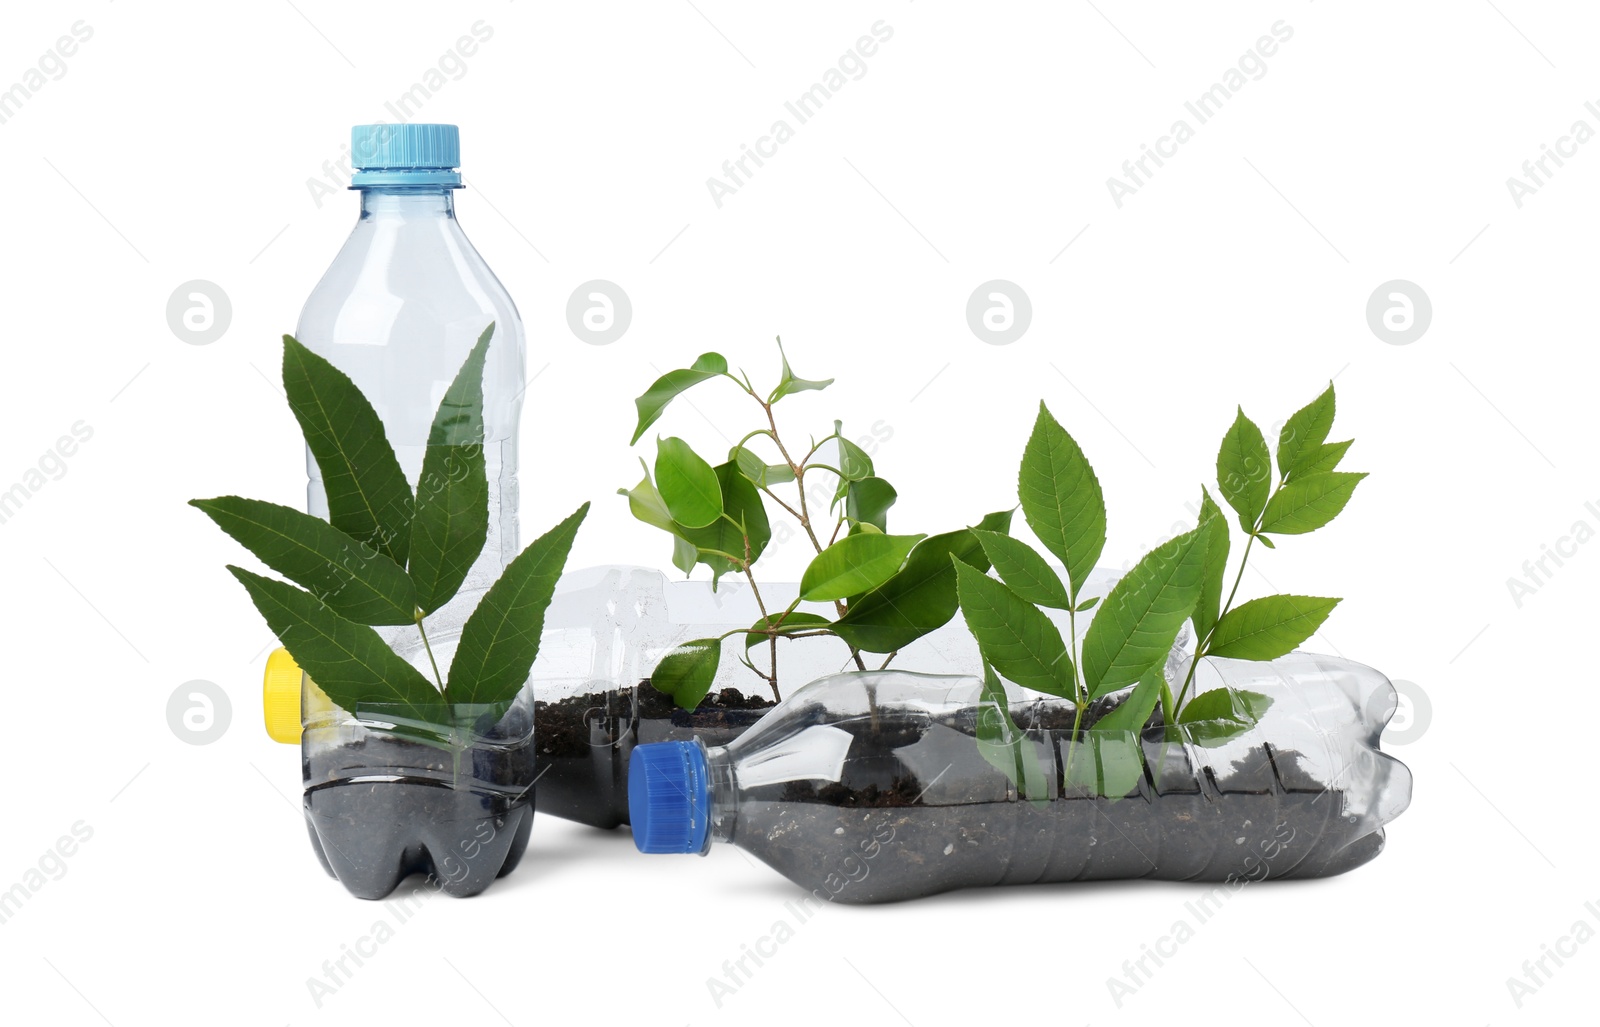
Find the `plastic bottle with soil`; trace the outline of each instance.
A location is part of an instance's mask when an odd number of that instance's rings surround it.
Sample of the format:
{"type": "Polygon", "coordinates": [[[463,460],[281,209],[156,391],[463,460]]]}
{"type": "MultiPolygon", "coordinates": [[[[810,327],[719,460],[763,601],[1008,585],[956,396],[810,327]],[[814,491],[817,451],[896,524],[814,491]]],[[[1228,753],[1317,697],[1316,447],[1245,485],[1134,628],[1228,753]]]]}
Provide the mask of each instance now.
{"type": "MultiPolygon", "coordinates": [[[[1218,882],[1233,888],[1259,880],[1337,875],[1373,859],[1383,849],[1384,829],[1410,802],[1410,773],[1378,748],[1379,736],[1395,708],[1395,691],[1383,674],[1347,660],[1299,653],[1266,663],[1212,659],[1199,671],[1200,685],[1251,690],[1273,700],[1256,724],[1233,732],[1160,725],[1158,711],[1140,731],[1097,730],[1089,717],[1074,735],[1072,704],[1057,700],[1008,701],[1008,721],[977,679],[874,671],[821,678],[795,693],[744,736],[725,748],[678,741],[640,747],[633,753],[630,792],[634,838],[641,852],[706,854],[713,842],[732,842],[761,859],[820,900],[853,903],[897,901],[961,888],[1141,877],[1218,882]]],[[[1175,660],[1168,675],[1180,679],[1188,664],[1175,660]]]]}
{"type": "MultiPolygon", "coordinates": [[[[538,811],[606,829],[629,823],[628,785],[631,754],[638,745],[697,738],[709,746],[729,745],[773,709],[775,699],[767,682],[739,661],[744,654],[761,670],[769,668],[770,650],[764,643],[747,652],[739,635],[726,639],[718,671],[705,700],[693,711],[680,709],[647,682],[658,660],[680,642],[720,635],[758,622],[762,612],[747,582],[727,575],[714,592],[708,581],[670,580],[657,569],[607,565],[564,574],[546,617],[538,664],[534,667],[538,784],[535,795],[538,811]]],[[[940,674],[978,674],[982,664],[974,641],[958,614],[950,623],[905,647],[894,658],[895,667],[940,674]]],[[[782,639],[779,644],[779,693],[823,676],[855,668],[845,644],[836,637],[782,639]]],[[[758,583],[767,608],[783,608],[798,595],[797,583],[758,583]]],[[[1119,574],[1099,568],[1085,586],[1084,595],[1103,595],[1119,574]]],[[[800,604],[803,612],[832,615],[829,604],[800,604]]]]}
{"type": "MultiPolygon", "coordinates": [[[[467,617],[518,550],[517,438],[525,381],[524,331],[515,305],[456,221],[453,193],[461,187],[458,129],[450,124],[359,125],[352,130],[353,190],[359,191],[360,214],[352,233],[304,305],[296,334],[299,341],[348,375],[373,405],[409,482],[417,484],[437,404],[486,327],[495,325],[484,368],[483,446],[487,471],[489,512],[487,541],[456,596],[425,620],[431,657],[416,626],[376,628],[394,650],[434,681],[433,663],[447,668],[467,617]]],[[[317,855],[353,894],[381,898],[412,872],[426,873],[450,894],[472,895],[514,867],[526,845],[532,817],[532,693],[528,687],[512,702],[490,707],[436,711],[448,732],[411,722],[379,707],[339,710],[279,651],[269,663],[267,690],[269,733],[302,744],[306,819],[317,855]]],[[[307,510],[327,518],[328,502],[317,461],[307,449],[307,510]]]]}

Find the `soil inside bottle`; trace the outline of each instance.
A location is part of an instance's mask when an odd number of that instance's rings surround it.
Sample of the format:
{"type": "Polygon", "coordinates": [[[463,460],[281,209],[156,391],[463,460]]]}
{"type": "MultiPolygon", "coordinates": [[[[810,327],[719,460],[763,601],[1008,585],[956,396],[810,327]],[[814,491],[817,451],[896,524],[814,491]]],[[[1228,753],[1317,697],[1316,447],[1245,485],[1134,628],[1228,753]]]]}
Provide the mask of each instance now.
{"type": "Polygon", "coordinates": [[[538,782],[534,792],[538,811],[600,828],[612,828],[628,823],[627,781],[631,751],[636,744],[700,737],[708,746],[727,745],[755,723],[776,704],[771,698],[743,692],[731,687],[707,695],[693,712],[679,709],[671,699],[642,679],[634,688],[592,692],[535,704],[535,742],[538,782]]]}
{"type": "Polygon", "coordinates": [[[515,868],[527,846],[532,820],[533,751],[529,745],[449,750],[370,731],[354,742],[311,751],[303,757],[306,786],[304,808],[312,843],[325,868],[359,898],[380,899],[389,894],[406,876],[421,872],[437,888],[460,898],[478,893],[515,868]]]}
{"type": "MultiPolygon", "coordinates": [[[[868,719],[836,725],[854,735],[838,782],[795,780],[748,790],[731,839],[822,900],[855,903],[893,901],[967,887],[1138,877],[1225,882],[1224,889],[1260,879],[1340,874],[1378,855],[1384,834],[1343,815],[1344,794],[1303,770],[1299,753],[1264,743],[1250,749],[1223,774],[1194,773],[1184,744],[1165,742],[1158,722],[1144,733],[1145,776],[1128,796],[1113,800],[1063,783],[1073,711],[1059,708],[1042,710],[1016,709],[1013,717],[1045,755],[1050,798],[1019,801],[1009,781],[980,757],[973,717],[940,718],[892,736],[873,730],[868,719]],[[1153,783],[1160,764],[1162,789],[1153,783]]],[[[1085,758],[1084,741],[1078,741],[1073,759],[1085,758]]],[[[1104,710],[1095,708],[1085,720],[1092,723],[1104,710]]]]}

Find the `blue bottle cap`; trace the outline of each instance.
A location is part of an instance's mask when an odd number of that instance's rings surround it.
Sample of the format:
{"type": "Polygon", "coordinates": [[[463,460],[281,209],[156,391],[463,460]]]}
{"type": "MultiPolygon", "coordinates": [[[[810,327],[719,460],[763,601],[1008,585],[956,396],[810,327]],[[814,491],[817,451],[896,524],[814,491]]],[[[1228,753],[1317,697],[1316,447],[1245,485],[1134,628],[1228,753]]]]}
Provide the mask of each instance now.
{"type": "Polygon", "coordinates": [[[632,749],[629,774],[629,806],[632,831],[637,848],[643,853],[699,853],[705,850],[709,835],[710,791],[706,757],[698,742],[669,741],[642,745],[632,749]]]}
{"type": "Polygon", "coordinates": [[[460,187],[461,178],[457,169],[461,165],[458,126],[445,124],[373,124],[354,126],[352,130],[351,157],[354,170],[351,188],[415,185],[460,187]]]}

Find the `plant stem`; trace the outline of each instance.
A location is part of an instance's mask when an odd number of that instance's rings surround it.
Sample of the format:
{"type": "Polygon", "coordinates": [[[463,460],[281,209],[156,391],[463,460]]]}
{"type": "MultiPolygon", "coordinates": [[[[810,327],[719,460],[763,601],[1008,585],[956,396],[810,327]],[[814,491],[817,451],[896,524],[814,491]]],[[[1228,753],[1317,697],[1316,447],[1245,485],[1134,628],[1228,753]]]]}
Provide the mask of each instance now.
{"type": "Polygon", "coordinates": [[[1184,702],[1189,688],[1194,681],[1199,662],[1207,653],[1207,648],[1218,624],[1231,608],[1242,578],[1259,526],[1259,516],[1248,536],[1247,541],[1235,579],[1226,601],[1219,612],[1217,622],[1213,624],[1204,639],[1197,639],[1196,650],[1174,706],[1174,711],[1184,702]]]}
{"type": "MultiPolygon", "coordinates": [[[[747,533],[743,537],[744,554],[743,569],[757,602],[763,621],[770,631],[774,628],[752,571],[752,562],[750,558],[750,541],[747,533]]],[[[778,683],[778,650],[776,633],[769,633],[770,657],[770,668],[767,680],[776,702],[782,701],[778,683]]]]}
{"type": "Polygon", "coordinates": [[[430,661],[439,691],[443,695],[446,689],[425,630],[423,623],[423,615],[419,612],[415,618],[415,622],[430,661]]]}

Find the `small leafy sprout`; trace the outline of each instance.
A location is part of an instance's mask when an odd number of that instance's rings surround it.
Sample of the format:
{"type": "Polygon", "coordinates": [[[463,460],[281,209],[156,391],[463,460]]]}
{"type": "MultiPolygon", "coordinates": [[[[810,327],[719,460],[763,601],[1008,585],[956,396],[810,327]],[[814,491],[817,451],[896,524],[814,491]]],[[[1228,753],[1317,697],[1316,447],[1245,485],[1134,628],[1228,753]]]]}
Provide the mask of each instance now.
{"type": "Polygon", "coordinates": [[[1217,459],[1218,492],[1233,510],[1248,540],[1226,597],[1229,544],[1228,520],[1204,487],[1197,526],[1142,557],[1103,597],[1082,597],[1080,590],[1106,544],[1106,511],[1098,479],[1080,448],[1042,403],[1025,450],[1017,481],[1023,517],[1045,551],[1067,570],[1065,579],[1030,545],[1008,534],[972,530],[998,580],[981,565],[954,558],[959,606],[984,658],[986,679],[979,719],[979,749],[1026,796],[1036,794],[996,674],[1023,687],[1068,699],[1075,707],[1073,736],[1066,759],[1066,782],[1112,798],[1127,795],[1145,771],[1140,735],[1158,708],[1167,736],[1215,746],[1237,736],[1257,722],[1272,701],[1259,693],[1223,688],[1187,697],[1201,658],[1270,660],[1290,653],[1316,631],[1340,600],[1300,595],[1272,595],[1233,605],[1253,542],[1275,548],[1268,535],[1304,534],[1328,523],[1343,509],[1364,474],[1336,470],[1352,442],[1327,443],[1336,410],[1332,384],[1325,392],[1286,421],[1277,441],[1276,470],[1261,430],[1240,411],[1224,437],[1217,459]],[[1186,622],[1193,624],[1197,650],[1176,697],[1164,675],[1166,656],[1186,622]],[[1087,726],[1083,721],[1092,704],[1098,711],[1123,691],[1122,701],[1087,726]],[[1079,644],[1076,616],[1100,606],[1079,644]],[[1043,610],[1066,611],[1068,638],[1043,610]],[[1074,759],[1083,728],[1088,727],[1089,757],[1074,759]]]}
{"type": "MultiPolygon", "coordinates": [[[[834,421],[831,432],[801,448],[780,432],[774,409],[787,396],[824,390],[834,379],[811,380],[795,376],[779,339],[781,370],[775,386],[759,391],[744,371],[733,374],[721,353],[704,353],[689,367],[666,372],[635,400],[637,421],[631,442],[638,443],[676,397],[701,383],[724,378],[755,402],[760,414],[722,461],[714,464],[680,437],[657,437],[653,463],[641,458],[642,478],[632,489],[619,489],[636,518],[671,535],[674,565],[688,576],[700,565],[710,569],[714,589],[725,573],[745,576],[762,614],[754,624],[719,636],[682,643],[661,658],[649,682],[685,709],[695,709],[711,688],[721,661],[724,639],[744,636],[734,655],[780,698],[779,639],[826,636],[839,637],[857,669],[867,669],[866,653],[885,656],[878,666],[887,667],[900,649],[949,622],[957,610],[955,558],[986,570],[990,564],[974,528],[934,535],[888,533],[888,515],[898,496],[892,485],[878,475],[869,452],[844,435],[842,422],[834,421]],[[784,608],[770,608],[752,571],[774,536],[767,506],[791,519],[816,553],[803,574],[797,599],[784,608]],[[799,609],[801,603],[829,604],[831,617],[799,609]],[[756,666],[750,654],[764,644],[768,654],[765,670],[756,666]]],[[[1003,511],[985,516],[976,527],[991,535],[1009,531],[1011,512],[1003,511]]]]}
{"type": "Polygon", "coordinates": [[[287,582],[228,566],[289,653],[333,703],[352,713],[381,706],[387,715],[448,730],[502,714],[524,685],[537,654],[543,618],[588,503],[513,558],[468,616],[446,677],[434,660],[425,620],[456,596],[487,540],[489,516],[483,421],[483,368],[495,326],[490,323],[468,355],[434,416],[416,490],[407,481],[374,408],[347,375],[291,337],[284,336],[283,377],[286,395],[323,478],[329,506],[328,521],[289,507],[231,496],[190,502],[287,582]],[[414,625],[428,655],[432,681],[390,649],[372,625],[414,625]]]}

